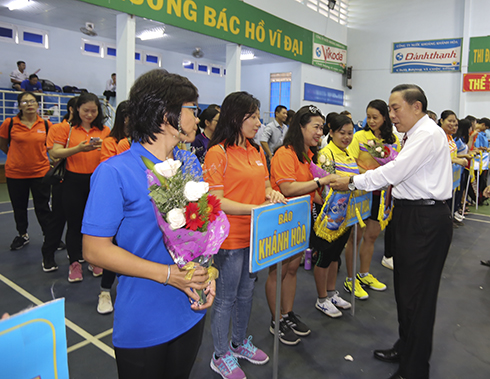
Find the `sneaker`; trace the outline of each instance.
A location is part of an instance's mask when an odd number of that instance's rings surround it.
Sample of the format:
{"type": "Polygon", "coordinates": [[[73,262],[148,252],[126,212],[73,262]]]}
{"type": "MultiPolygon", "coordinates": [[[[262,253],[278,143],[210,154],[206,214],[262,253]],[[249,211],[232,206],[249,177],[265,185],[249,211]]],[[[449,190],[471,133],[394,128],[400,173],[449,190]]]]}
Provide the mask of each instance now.
{"type": "Polygon", "coordinates": [[[269,357],[260,349],[256,347],[252,344],[252,337],[251,335],[246,339],[244,340],[242,345],[241,345],[236,348],[235,349],[230,341],[230,349],[233,355],[237,358],[241,358],[245,359],[254,364],[259,365],[263,365],[269,361],[269,357]]]}
{"type": "MultiPolygon", "coordinates": [[[[283,344],[291,346],[297,345],[301,340],[285,321],[286,320],[281,320],[279,324],[279,339],[283,344]]],[[[273,320],[272,319],[271,324],[269,329],[271,334],[274,335],[275,331],[275,321],[273,320]]]]}
{"type": "Polygon", "coordinates": [[[238,363],[234,355],[229,351],[225,355],[217,359],[214,353],[210,363],[211,369],[222,376],[223,379],[246,379],[245,374],[238,363]]]}
{"type": "Polygon", "coordinates": [[[102,275],[103,273],[103,269],[99,267],[89,264],[88,266],[88,270],[91,271],[94,277],[98,277],[102,275]]]}
{"type": "MultiPolygon", "coordinates": [[[[356,280],[355,286],[355,290],[354,294],[357,299],[364,300],[369,298],[369,294],[364,290],[358,280],[356,280]]],[[[349,293],[353,292],[352,291],[352,281],[350,281],[346,278],[344,282],[344,289],[349,293]]]]}
{"type": "Polygon", "coordinates": [[[57,248],[58,251],[65,250],[66,248],[66,244],[62,241],[61,240],[57,248]]]}
{"type": "Polygon", "coordinates": [[[319,310],[325,314],[333,318],[341,317],[342,313],[336,308],[328,298],[324,302],[320,302],[318,298],[315,305],[315,308],[319,310]]]}
{"type": "Polygon", "coordinates": [[[339,296],[339,292],[335,290],[335,294],[330,298],[329,299],[334,306],[338,308],[344,309],[344,310],[352,308],[351,307],[351,303],[346,301],[339,296]]]}
{"type": "Polygon", "coordinates": [[[73,282],[82,281],[83,279],[82,271],[82,267],[80,263],[79,262],[75,262],[70,265],[69,270],[68,282],[73,282]]]}
{"type": "Polygon", "coordinates": [[[358,272],[356,276],[357,280],[361,283],[361,285],[369,287],[371,289],[378,291],[383,291],[387,289],[386,285],[378,281],[371,273],[364,277],[362,277],[358,272]]]}
{"type": "Polygon", "coordinates": [[[284,320],[291,330],[296,334],[300,336],[305,336],[310,335],[311,331],[299,318],[293,311],[292,311],[288,313],[288,314],[284,319],[284,320]]]}
{"type": "Polygon", "coordinates": [[[108,314],[113,312],[113,307],[110,292],[108,291],[101,291],[98,297],[97,313],[102,314],[108,314]]]}
{"type": "Polygon", "coordinates": [[[393,258],[393,257],[388,258],[384,256],[383,257],[381,262],[382,266],[383,266],[387,268],[392,270],[394,269],[393,258]]]}
{"type": "Polygon", "coordinates": [[[52,258],[43,258],[42,267],[44,272],[50,272],[58,270],[58,267],[54,259],[54,257],[52,258]]]}
{"type": "Polygon", "coordinates": [[[461,214],[459,212],[455,212],[454,215],[454,219],[460,222],[462,222],[463,221],[465,217],[461,214]]]}
{"type": "Polygon", "coordinates": [[[25,245],[29,243],[29,237],[27,233],[21,236],[16,236],[13,241],[9,248],[12,250],[18,250],[22,249],[25,245]]]}

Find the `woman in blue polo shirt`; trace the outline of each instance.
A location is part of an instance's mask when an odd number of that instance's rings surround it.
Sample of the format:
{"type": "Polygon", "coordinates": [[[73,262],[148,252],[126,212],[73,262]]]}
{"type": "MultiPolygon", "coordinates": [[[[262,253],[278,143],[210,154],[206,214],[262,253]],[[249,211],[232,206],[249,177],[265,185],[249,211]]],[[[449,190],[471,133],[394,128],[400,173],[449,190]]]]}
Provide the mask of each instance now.
{"type": "Polygon", "coordinates": [[[119,378],[188,378],[202,339],[205,310],[213,303],[215,292],[215,282],[209,282],[206,270],[199,266],[190,281],[185,279],[185,271],[181,271],[174,263],[164,244],[149,195],[146,170],[141,158],[143,156],[155,163],[168,159],[181,160],[184,173],[199,175],[203,172],[195,155],[176,148],[178,142],[193,142],[198,120],[195,115],[198,94],[195,86],[186,78],[160,70],[152,70],[139,78],[132,87],[128,103],[129,122],[133,144],[129,150],[99,165],[91,180],[91,190],[85,211],[82,232],[84,236],[84,258],[92,264],[119,273],[119,282],[115,306],[113,341],[118,369],[119,378]],[[200,300],[194,289],[205,289],[208,295],[206,304],[200,305],[189,300],[200,300]],[[112,244],[112,237],[116,238],[118,246],[112,244]]]}

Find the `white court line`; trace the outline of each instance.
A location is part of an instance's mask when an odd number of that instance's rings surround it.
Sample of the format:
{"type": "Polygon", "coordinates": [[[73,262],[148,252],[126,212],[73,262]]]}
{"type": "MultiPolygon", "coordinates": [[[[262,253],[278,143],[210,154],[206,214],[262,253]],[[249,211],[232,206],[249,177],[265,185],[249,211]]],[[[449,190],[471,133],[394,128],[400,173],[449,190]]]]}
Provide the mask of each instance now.
{"type": "MultiPolygon", "coordinates": [[[[13,213],[13,210],[8,211],[0,212],[0,215],[13,213]]],[[[28,211],[33,210],[35,209],[33,208],[27,208],[28,211]]]]}
{"type": "MultiPolygon", "coordinates": [[[[87,344],[90,342],[113,358],[115,358],[114,350],[110,347],[101,341],[95,335],[95,337],[71,321],[65,318],[65,322],[66,326],[86,340],[88,341],[87,344]]],[[[0,280],[8,286],[26,298],[33,303],[37,305],[45,304],[43,302],[7,278],[0,273],[0,280]]],[[[100,338],[104,337],[112,332],[112,329],[109,330],[98,335],[100,338]]],[[[74,345],[67,350],[71,351],[75,350],[74,345]]],[[[83,346],[79,346],[78,348],[83,346]]]]}
{"type": "Polygon", "coordinates": [[[490,224],[490,221],[482,220],[466,217],[465,217],[464,221],[468,221],[466,220],[472,221],[484,223],[486,223],[490,224]]]}

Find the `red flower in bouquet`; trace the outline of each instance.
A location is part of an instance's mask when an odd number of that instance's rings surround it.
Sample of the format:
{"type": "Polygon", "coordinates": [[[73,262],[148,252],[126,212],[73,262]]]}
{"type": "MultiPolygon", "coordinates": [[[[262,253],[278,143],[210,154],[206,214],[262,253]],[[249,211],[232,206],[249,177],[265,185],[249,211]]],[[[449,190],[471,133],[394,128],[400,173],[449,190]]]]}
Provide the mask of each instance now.
{"type": "Polygon", "coordinates": [[[220,205],[220,201],[213,195],[209,195],[207,199],[208,203],[207,212],[209,221],[212,222],[219,216],[219,212],[221,211],[220,205]]]}
{"type": "Polygon", "coordinates": [[[197,203],[193,203],[191,202],[186,206],[185,210],[186,224],[186,228],[195,231],[203,225],[204,223],[199,213],[199,207],[197,203]]]}

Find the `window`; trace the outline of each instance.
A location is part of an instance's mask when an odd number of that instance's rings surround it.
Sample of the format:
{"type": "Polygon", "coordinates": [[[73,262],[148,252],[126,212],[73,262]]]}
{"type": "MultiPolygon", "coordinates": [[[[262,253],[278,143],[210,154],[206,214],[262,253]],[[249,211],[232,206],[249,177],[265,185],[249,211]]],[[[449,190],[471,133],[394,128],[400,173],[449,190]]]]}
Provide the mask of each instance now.
{"type": "Polygon", "coordinates": [[[106,57],[109,58],[116,58],[117,54],[116,46],[106,45],[106,57]]]}
{"type": "Polygon", "coordinates": [[[183,63],[183,69],[186,71],[192,71],[194,72],[196,68],[196,63],[193,61],[184,60],[183,63]]]}
{"type": "Polygon", "coordinates": [[[290,95],[292,72],[286,73],[272,73],[270,76],[270,110],[269,110],[271,117],[274,117],[274,112],[277,105],[282,105],[289,109],[290,107],[290,95]]]}
{"type": "Polygon", "coordinates": [[[48,40],[48,32],[38,29],[30,28],[19,26],[19,33],[18,37],[19,41],[18,43],[33,46],[42,47],[46,49],[50,48],[49,47],[48,40]]]}
{"type": "Polygon", "coordinates": [[[154,65],[158,65],[158,67],[161,67],[161,59],[159,55],[147,53],[145,55],[145,63],[148,64],[154,65]]]}
{"type": "Polygon", "coordinates": [[[214,65],[210,65],[210,69],[209,73],[210,75],[221,76],[222,74],[222,67],[220,66],[214,65]]]}
{"type": "Polygon", "coordinates": [[[135,59],[137,62],[141,62],[143,60],[141,59],[142,53],[140,51],[136,51],[135,54],[135,59]]]}
{"type": "Polygon", "coordinates": [[[10,24],[2,23],[0,23],[0,40],[4,41],[5,42],[15,42],[15,38],[17,35],[16,29],[14,25],[10,24]]]}
{"type": "Polygon", "coordinates": [[[209,70],[208,65],[202,64],[198,64],[197,67],[197,72],[205,74],[208,74],[209,70]]]}
{"type": "Polygon", "coordinates": [[[101,42],[93,41],[82,38],[82,43],[81,48],[83,56],[84,55],[103,58],[104,54],[104,48],[101,42]]]}
{"type": "Polygon", "coordinates": [[[298,2],[317,12],[330,19],[343,25],[347,25],[348,8],[349,0],[335,0],[335,5],[333,9],[329,9],[329,0],[295,0],[298,2]]]}

